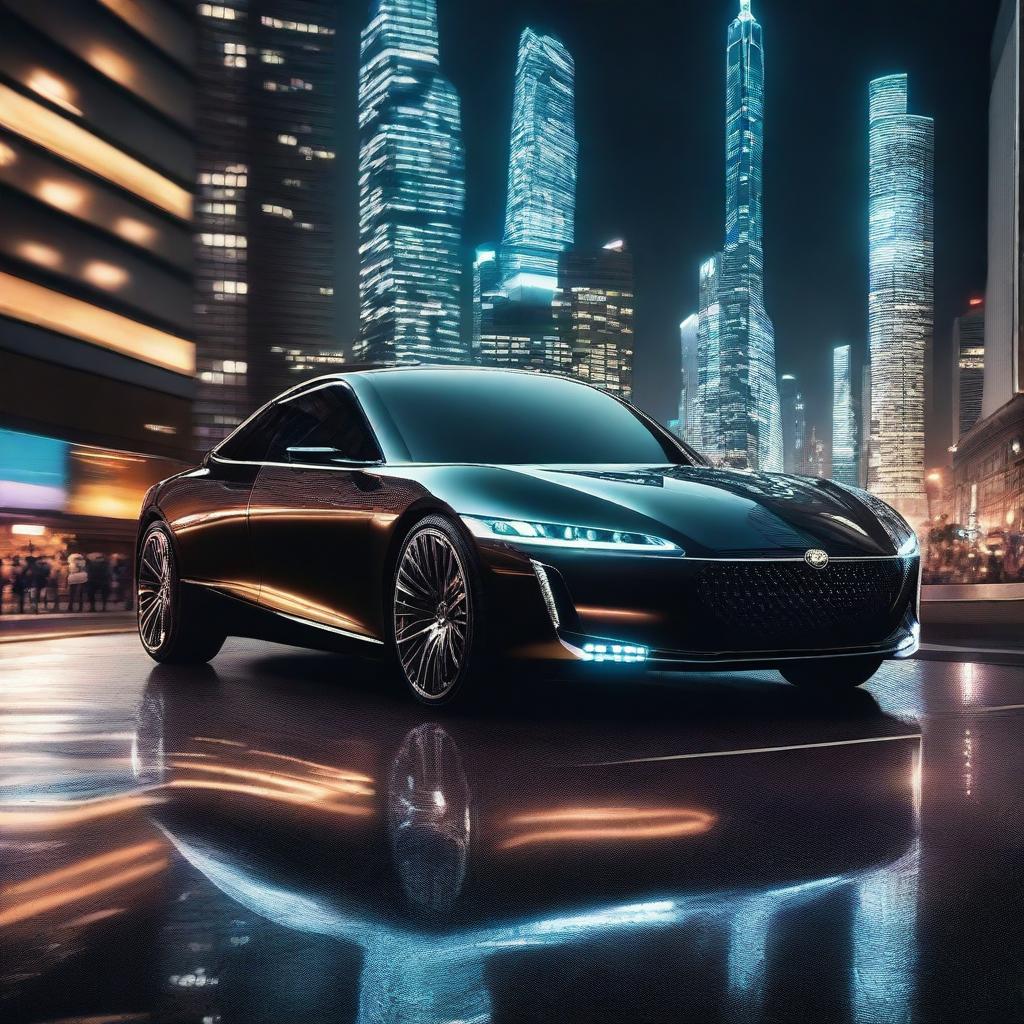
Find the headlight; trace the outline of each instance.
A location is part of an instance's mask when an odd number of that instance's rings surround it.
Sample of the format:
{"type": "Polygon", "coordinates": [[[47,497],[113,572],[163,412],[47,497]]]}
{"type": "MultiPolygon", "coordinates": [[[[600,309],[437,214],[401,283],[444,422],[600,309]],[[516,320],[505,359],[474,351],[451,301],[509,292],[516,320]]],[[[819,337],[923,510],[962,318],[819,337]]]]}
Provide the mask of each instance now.
{"type": "Polygon", "coordinates": [[[662,538],[635,532],[624,532],[573,525],[520,520],[483,518],[474,516],[461,516],[473,536],[510,541],[520,544],[569,548],[680,556],[686,553],[678,545],[662,538]]]}
{"type": "Polygon", "coordinates": [[[913,528],[898,512],[884,501],[868,491],[846,485],[841,485],[867,506],[876,517],[896,547],[899,556],[908,556],[918,554],[920,550],[918,538],[913,528]]]}

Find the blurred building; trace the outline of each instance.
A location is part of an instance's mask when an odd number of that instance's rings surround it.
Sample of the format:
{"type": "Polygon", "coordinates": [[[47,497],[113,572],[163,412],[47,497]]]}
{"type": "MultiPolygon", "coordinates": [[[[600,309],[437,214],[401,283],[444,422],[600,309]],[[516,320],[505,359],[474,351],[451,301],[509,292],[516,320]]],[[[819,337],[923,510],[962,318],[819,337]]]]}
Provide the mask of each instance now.
{"type": "Polygon", "coordinates": [[[361,361],[423,361],[446,363],[467,361],[467,347],[461,335],[462,222],[465,198],[465,179],[459,96],[440,72],[436,0],[372,0],[370,19],[361,35],[359,90],[359,154],[360,328],[354,354],[361,361]]]}
{"type": "Polygon", "coordinates": [[[697,335],[697,382],[695,402],[696,440],[693,445],[704,455],[717,463],[722,456],[720,423],[721,375],[721,306],[719,298],[720,276],[720,255],[714,255],[700,265],[697,335]]]}
{"type": "Polygon", "coordinates": [[[576,376],[628,400],[632,397],[634,342],[634,286],[633,257],[622,240],[615,240],[598,249],[573,248],[562,251],[558,261],[558,287],[552,300],[552,311],[558,336],[571,352],[571,373],[576,376]]]}
{"type": "Polygon", "coordinates": [[[870,447],[871,409],[871,369],[869,360],[865,360],[861,370],[860,411],[858,430],[859,443],[858,460],[858,485],[866,490],[868,481],[868,466],[870,447]]]}
{"type": "Polygon", "coordinates": [[[838,482],[854,486],[858,483],[856,410],[853,399],[850,345],[836,346],[833,351],[833,397],[831,461],[831,477],[838,482]]]}
{"type": "Polygon", "coordinates": [[[257,406],[307,376],[343,361],[335,336],[334,308],[335,194],[335,5],[329,0],[240,0],[227,4],[196,4],[198,32],[196,133],[197,149],[195,226],[197,381],[194,446],[203,451],[219,441],[257,406]]]}
{"type": "Polygon", "coordinates": [[[952,437],[954,443],[974,425],[981,416],[984,379],[984,359],[985,319],[983,298],[970,299],[970,311],[956,318],[953,325],[952,376],[952,437]]]}
{"type": "Polygon", "coordinates": [[[731,465],[769,471],[783,469],[782,429],[775,361],[774,327],[764,307],[763,198],[764,99],[764,31],[751,12],[750,0],[740,0],[740,11],[728,28],[726,95],[726,215],[725,244],[719,261],[720,343],[720,397],[718,414],[722,456],[731,465]]]}
{"type": "Polygon", "coordinates": [[[925,486],[925,367],[932,342],[934,314],[933,159],[933,119],[908,113],[907,75],[897,74],[872,80],[869,89],[869,334],[872,381],[869,488],[915,523],[927,517],[925,486]]]}
{"type": "Polygon", "coordinates": [[[698,381],[698,315],[694,313],[685,318],[679,325],[680,337],[681,370],[680,383],[680,398],[678,418],[678,436],[693,447],[698,447],[700,436],[697,399],[698,381]]]}
{"type": "Polygon", "coordinates": [[[573,244],[576,193],[577,147],[575,132],[574,89],[575,74],[573,58],[559,39],[526,28],[521,35],[515,73],[504,237],[500,253],[503,289],[513,298],[528,298],[531,291],[552,292],[556,288],[559,253],[573,244]]]}
{"type": "Polygon", "coordinates": [[[784,471],[788,473],[799,473],[803,471],[806,436],[805,404],[796,375],[783,373],[780,378],[780,399],[782,423],[784,471]]]}
{"type": "Polygon", "coordinates": [[[82,550],[129,550],[142,495],[150,484],[174,471],[191,447],[191,413],[196,355],[192,325],[192,187],[195,169],[195,36],[192,10],[172,0],[130,4],[96,0],[3,0],[0,45],[0,379],[4,383],[0,414],[0,554],[59,551],[66,543],[82,550]]]}
{"type": "Polygon", "coordinates": [[[572,371],[572,351],[568,342],[563,338],[555,321],[551,303],[515,301],[500,293],[494,295],[484,318],[479,344],[475,356],[481,365],[515,369],[528,369],[567,374],[572,371]]]}
{"type": "Polygon", "coordinates": [[[822,439],[817,437],[816,428],[812,426],[810,434],[805,440],[803,465],[800,472],[805,475],[821,478],[827,478],[832,476],[831,467],[831,461],[827,443],[822,439]]]}
{"type": "Polygon", "coordinates": [[[482,332],[485,319],[489,317],[496,297],[500,297],[500,273],[496,249],[493,245],[483,245],[476,248],[472,269],[473,292],[471,354],[474,360],[478,359],[482,332]]]}
{"type": "Polygon", "coordinates": [[[984,383],[981,419],[957,441],[953,460],[954,518],[984,534],[991,531],[1024,532],[1024,279],[1024,220],[1024,208],[1021,203],[1021,139],[1024,110],[1020,0],[1003,0],[995,26],[991,54],[992,78],[989,111],[988,270],[985,304],[984,349],[984,383]]]}

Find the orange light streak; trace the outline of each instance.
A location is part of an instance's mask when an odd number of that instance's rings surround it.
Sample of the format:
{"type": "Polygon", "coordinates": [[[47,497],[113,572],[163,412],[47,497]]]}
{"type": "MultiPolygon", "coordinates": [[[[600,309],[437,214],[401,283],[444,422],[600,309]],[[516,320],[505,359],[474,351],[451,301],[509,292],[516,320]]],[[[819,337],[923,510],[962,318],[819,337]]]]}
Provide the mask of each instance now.
{"type": "Polygon", "coordinates": [[[632,808],[592,808],[582,807],[520,815],[509,819],[513,825],[536,825],[541,827],[525,831],[500,843],[498,848],[504,850],[545,843],[656,839],[699,834],[708,831],[716,821],[715,815],[700,810],[685,808],[642,809],[632,808]]]}

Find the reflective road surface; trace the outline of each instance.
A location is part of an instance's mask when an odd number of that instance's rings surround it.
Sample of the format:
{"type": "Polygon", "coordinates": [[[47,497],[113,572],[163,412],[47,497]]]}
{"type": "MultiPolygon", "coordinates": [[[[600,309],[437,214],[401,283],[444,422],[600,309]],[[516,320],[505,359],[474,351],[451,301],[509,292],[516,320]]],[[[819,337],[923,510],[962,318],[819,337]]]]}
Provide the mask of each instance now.
{"type": "Polygon", "coordinates": [[[203,670],[153,667],[131,635],[7,644],[0,650],[2,794],[0,817],[0,1020],[15,1021],[331,1022],[638,1021],[1024,1021],[1024,799],[1024,659],[1008,654],[1002,664],[925,660],[886,665],[867,689],[837,696],[799,692],[771,672],[683,677],[553,679],[511,676],[487,704],[455,713],[412,705],[383,671],[341,658],[234,640],[203,670]]]}

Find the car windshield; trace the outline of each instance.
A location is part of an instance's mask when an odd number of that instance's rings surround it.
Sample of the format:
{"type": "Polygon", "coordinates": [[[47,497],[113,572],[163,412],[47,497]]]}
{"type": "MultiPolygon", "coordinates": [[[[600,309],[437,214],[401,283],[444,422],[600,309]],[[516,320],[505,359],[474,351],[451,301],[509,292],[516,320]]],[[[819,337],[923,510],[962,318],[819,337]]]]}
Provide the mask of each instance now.
{"type": "Polygon", "coordinates": [[[372,373],[366,379],[385,408],[413,462],[557,465],[658,464],[690,462],[681,448],[657,434],[625,405],[595,388],[560,378],[535,374],[439,369],[372,373]]]}

